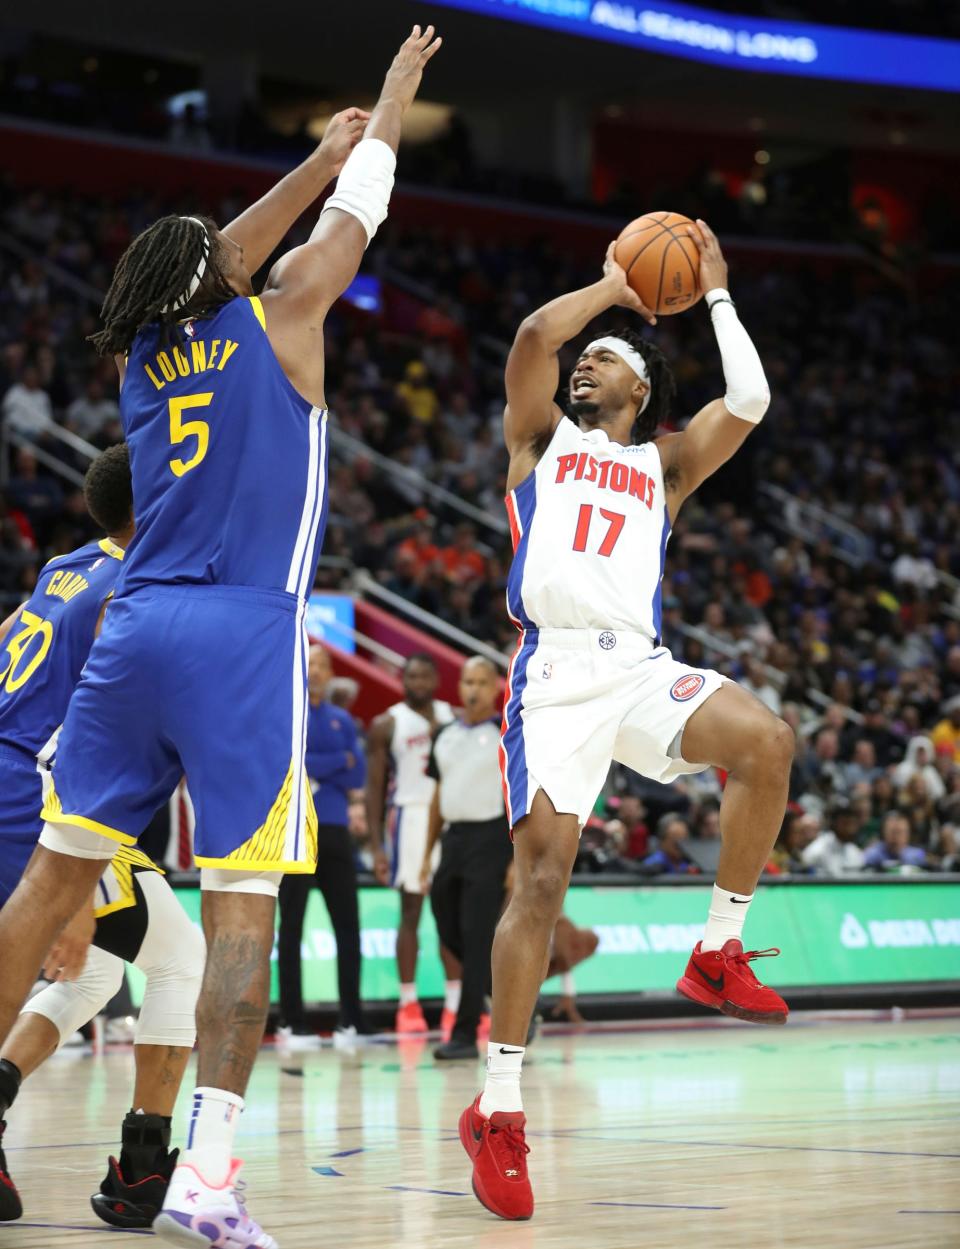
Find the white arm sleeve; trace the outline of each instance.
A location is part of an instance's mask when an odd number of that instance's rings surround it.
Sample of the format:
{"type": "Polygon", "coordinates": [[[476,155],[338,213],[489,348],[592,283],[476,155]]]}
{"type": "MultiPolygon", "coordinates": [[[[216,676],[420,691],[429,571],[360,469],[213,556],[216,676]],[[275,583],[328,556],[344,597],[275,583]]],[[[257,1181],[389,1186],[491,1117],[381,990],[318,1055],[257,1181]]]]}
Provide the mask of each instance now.
{"type": "Polygon", "coordinates": [[[339,176],[335,190],[324,205],[320,215],[332,209],[338,209],[354,216],[364,228],[369,243],[387,215],[389,201],[394,182],[396,155],[386,143],[376,138],[361,140],[349,156],[339,176]]]}
{"type": "Polygon", "coordinates": [[[727,291],[722,288],[715,288],[705,294],[721,357],[726,387],[724,402],[729,412],[739,418],[755,424],[760,423],[770,403],[770,392],[759,355],[749,335],[740,322],[734,305],[727,291]]]}

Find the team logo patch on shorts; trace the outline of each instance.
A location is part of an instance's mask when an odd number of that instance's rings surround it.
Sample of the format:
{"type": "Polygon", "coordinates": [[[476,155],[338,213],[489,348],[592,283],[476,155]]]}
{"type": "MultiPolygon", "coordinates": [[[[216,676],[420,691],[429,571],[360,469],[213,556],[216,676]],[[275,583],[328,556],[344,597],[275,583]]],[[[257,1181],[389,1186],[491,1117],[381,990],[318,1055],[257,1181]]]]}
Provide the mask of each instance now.
{"type": "Polygon", "coordinates": [[[691,673],[677,680],[670,689],[670,697],[675,701],[686,701],[695,696],[703,687],[705,680],[703,676],[695,673],[691,673]]]}
{"type": "Polygon", "coordinates": [[[598,643],[601,649],[610,650],[616,646],[617,639],[614,633],[609,631],[600,632],[598,643]]]}

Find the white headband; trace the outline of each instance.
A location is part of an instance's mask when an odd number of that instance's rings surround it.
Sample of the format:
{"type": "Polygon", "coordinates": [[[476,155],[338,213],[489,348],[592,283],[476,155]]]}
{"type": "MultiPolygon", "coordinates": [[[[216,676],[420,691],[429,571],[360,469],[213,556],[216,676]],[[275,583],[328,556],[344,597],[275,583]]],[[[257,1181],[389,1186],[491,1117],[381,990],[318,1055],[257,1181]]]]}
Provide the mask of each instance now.
{"type": "Polygon", "coordinates": [[[192,216],[187,216],[180,219],[195,222],[203,232],[203,251],[194,274],[186,290],[171,303],[165,306],[161,311],[165,313],[177,310],[185,305],[195,294],[205,273],[210,253],[210,239],[205,225],[200,219],[192,216]]]}
{"type": "Polygon", "coordinates": [[[639,378],[647,383],[648,389],[639,410],[640,414],[646,409],[652,394],[652,389],[649,373],[645,362],[641,354],[623,339],[613,336],[607,336],[593,341],[585,348],[585,352],[600,350],[609,351],[621,358],[635,373],[639,378]]]}

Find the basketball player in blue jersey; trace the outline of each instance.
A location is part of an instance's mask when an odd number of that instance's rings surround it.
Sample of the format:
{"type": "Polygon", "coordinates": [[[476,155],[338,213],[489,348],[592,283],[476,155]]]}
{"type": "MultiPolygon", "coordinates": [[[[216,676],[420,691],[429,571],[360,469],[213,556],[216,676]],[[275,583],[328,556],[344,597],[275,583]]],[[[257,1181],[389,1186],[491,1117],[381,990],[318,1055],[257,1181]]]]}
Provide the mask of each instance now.
{"type": "Polygon", "coordinates": [[[721,811],[722,850],[705,929],[677,986],[685,996],[737,1018],[761,1024],[784,1024],[788,1010],[783,998],[755,977],[749,962],[772,951],[745,951],[740,939],[752,896],[783,819],[793,747],[792,730],[752,695],[714,671],[693,669],[675,660],[661,643],[661,582],[670,527],[686,498],[737,451],[767,411],[770,395],[760,359],[727,290],[727,267],[716,237],[702,221],[690,229],[700,254],[700,281],[721,357],[727,392],[697,413],[682,432],[654,436],[669,411],[674,381],[661,351],[629,330],[602,334],[584,346],[569,381],[569,417],[556,405],[560,350],[601,314],[619,304],[652,320],[609,250],[600,281],[551,301],[526,319],[519,329],[506,366],[505,440],[510,454],[507,502],[515,553],[508,581],[508,608],[522,634],[509,676],[501,740],[501,772],[515,848],[515,887],[494,942],[492,1018],[485,1088],[460,1119],[460,1137],[473,1163],[473,1189],[484,1206],[505,1219],[529,1219],[534,1203],[527,1168],[520,1077],[528,1024],[546,964],[550,937],[562,906],[583,826],[614,759],[660,783],[715,765],[728,773],[721,811]]]}
{"type": "MultiPolygon", "coordinates": [[[[45,961],[52,982],[29,1001],[0,1051],[0,1138],[21,1082],[82,1025],[99,1013],[120,987],[124,960],[134,963],[147,977],[135,1038],[136,1079],[132,1108],[123,1123],[120,1159],[111,1159],[107,1176],[93,1200],[94,1209],[105,1221],[121,1227],[148,1228],[159,1209],[178,1154],[169,1152],[170,1116],[195,1039],[195,1009],[203,972],[204,942],[152,861],[133,847],[120,847],[97,883],[94,892],[63,931],[45,961]]],[[[63,719],[116,583],[125,549],[133,535],[132,489],[127,448],[123,445],[106,450],[90,467],[83,488],[89,512],[108,535],[44,566],[31,599],[0,625],[0,907],[16,888],[42,831],[43,790],[63,719]]],[[[0,1148],[0,1222],[21,1217],[23,1207],[0,1148]]]]}
{"type": "Polygon", "coordinates": [[[339,179],[308,242],[277,262],[259,299],[249,280],[317,192],[316,171],[287,180],[222,232],[206,217],[164,217],[132,242],[117,266],[94,341],[100,351],[122,357],[121,414],[131,458],[137,525],[109,611],[64,722],[38,851],[0,917],[0,947],[7,953],[0,991],[0,1036],[6,1035],[51,941],[84,901],[117,844],[134,845],[151,814],[186,774],[196,810],[195,856],[201,871],[207,964],[197,1010],[198,1080],[187,1144],[153,1228],[175,1244],[236,1249],[274,1249],[276,1242],[247,1215],[235,1193],[234,1133],[267,1014],[276,899],[281,873],[314,871],[316,822],[304,767],[306,720],[306,597],[312,587],[326,512],[326,426],[322,338],[325,314],[354,277],[366,247],[386,215],[402,121],[440,40],[416,27],[395,56],[370,119],[353,109],[339,118],[324,159],[339,179]]]}

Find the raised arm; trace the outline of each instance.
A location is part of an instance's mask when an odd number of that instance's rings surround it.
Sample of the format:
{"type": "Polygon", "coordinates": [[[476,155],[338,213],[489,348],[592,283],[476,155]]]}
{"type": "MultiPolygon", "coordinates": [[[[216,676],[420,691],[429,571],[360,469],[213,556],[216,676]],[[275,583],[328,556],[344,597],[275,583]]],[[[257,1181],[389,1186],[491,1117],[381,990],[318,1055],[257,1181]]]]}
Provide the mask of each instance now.
{"type": "Polygon", "coordinates": [[[393,719],[389,714],[383,714],[372,722],[367,738],[367,772],[365,794],[368,833],[373,851],[375,874],[380,884],[389,884],[389,871],[383,844],[385,803],[387,782],[389,747],[394,728],[393,719]]]}
{"type": "Polygon", "coordinates": [[[263,296],[269,300],[268,319],[277,311],[285,312],[291,306],[297,319],[305,313],[322,315],[354,279],[366,247],[386,215],[403,117],[415,98],[426,65],[440,47],[440,38],[435,38],[433,25],[423,31],[415,25],[412,34],[401,46],[386,75],[379,98],[366,126],[364,137],[347,160],[333,194],[329,198],[307,243],[284,256],[271,270],[263,296]]]}
{"type": "Polygon", "coordinates": [[[292,226],[320,195],[332,179],[338,176],[351,152],[363,136],[370,114],[358,108],[349,108],[331,117],[319,147],[300,165],[288,174],[268,192],[222,229],[224,233],[243,248],[246,266],[252,275],[261,267],[292,226]]]}
{"type": "Polygon", "coordinates": [[[721,356],[726,386],[726,395],[709,403],[694,416],[685,430],[659,439],[658,444],[664,466],[671,520],[685,499],[736,452],[764,416],[770,401],[770,392],[759,355],[745,328],[741,324],[727,287],[727,266],[717,238],[703,220],[689,231],[700,251],[700,284],[704,292],[721,356]]]}
{"type": "MultiPolygon", "coordinates": [[[[562,415],[554,399],[559,382],[559,350],[570,340],[577,336],[594,318],[616,304],[636,311],[653,325],[656,319],[628,286],[624,271],[613,258],[614,243],[610,243],[604,263],[602,279],[592,285],[556,298],[527,317],[519,327],[507,361],[505,379],[507,404],[504,416],[504,440],[512,457],[521,457],[535,442],[555,429],[562,415]]],[[[520,464],[521,476],[526,466],[520,464]]]]}

